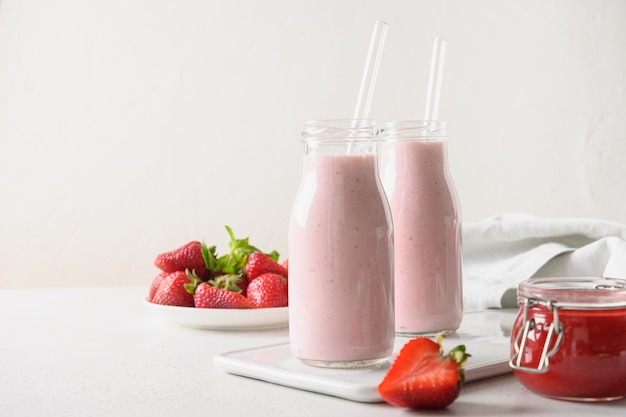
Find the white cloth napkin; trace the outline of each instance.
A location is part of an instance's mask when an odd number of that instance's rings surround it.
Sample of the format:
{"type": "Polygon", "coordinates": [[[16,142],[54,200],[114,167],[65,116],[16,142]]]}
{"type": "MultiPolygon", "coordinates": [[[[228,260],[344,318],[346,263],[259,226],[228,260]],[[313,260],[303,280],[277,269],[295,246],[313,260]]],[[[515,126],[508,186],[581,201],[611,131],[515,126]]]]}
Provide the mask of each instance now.
{"type": "Polygon", "coordinates": [[[538,218],[524,213],[511,213],[490,218],[483,221],[463,224],[463,243],[464,305],[467,310],[490,308],[515,307],[515,290],[520,282],[531,277],[577,276],[626,278],[626,225],[603,220],[579,218],[538,218]]]}

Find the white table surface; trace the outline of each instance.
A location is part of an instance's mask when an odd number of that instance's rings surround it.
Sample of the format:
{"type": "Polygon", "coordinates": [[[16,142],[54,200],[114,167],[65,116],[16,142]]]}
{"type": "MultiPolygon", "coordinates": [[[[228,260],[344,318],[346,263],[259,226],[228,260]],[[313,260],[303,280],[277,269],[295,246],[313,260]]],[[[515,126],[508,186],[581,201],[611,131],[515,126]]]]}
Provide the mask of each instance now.
{"type": "MultiPolygon", "coordinates": [[[[380,403],[361,403],[272,384],[227,373],[211,364],[216,353],[287,341],[288,329],[238,332],[224,332],[190,329],[165,322],[142,304],[148,287],[37,289],[0,289],[0,417],[75,416],[174,416],[178,417],[213,416],[382,416],[407,415],[408,411],[380,403]]],[[[599,404],[574,403],[547,399],[530,393],[510,374],[465,385],[459,398],[445,412],[420,412],[419,415],[504,416],[553,416],[626,415],[626,400],[599,404]]]]}

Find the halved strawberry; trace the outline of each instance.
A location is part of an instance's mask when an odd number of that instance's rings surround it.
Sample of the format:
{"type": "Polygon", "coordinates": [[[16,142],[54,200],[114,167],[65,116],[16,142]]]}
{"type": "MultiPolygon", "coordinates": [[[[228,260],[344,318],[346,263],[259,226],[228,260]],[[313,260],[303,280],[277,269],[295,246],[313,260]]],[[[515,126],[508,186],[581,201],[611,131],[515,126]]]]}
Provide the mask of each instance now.
{"type": "Polygon", "coordinates": [[[207,283],[200,283],[196,288],[194,296],[195,307],[200,308],[211,308],[234,309],[250,308],[250,302],[246,297],[239,293],[214,287],[207,283]]]}
{"type": "Polygon", "coordinates": [[[249,254],[245,267],[245,274],[249,281],[252,281],[259,276],[266,273],[274,273],[286,277],[287,275],[287,269],[269,256],[261,252],[254,252],[249,254]]]}
{"type": "Polygon", "coordinates": [[[250,281],[247,288],[247,296],[249,300],[252,308],[260,308],[283,307],[288,306],[288,283],[286,278],[278,274],[272,273],[265,273],[250,281]]]}
{"type": "Polygon", "coordinates": [[[186,289],[186,285],[190,284],[191,280],[184,271],[175,271],[164,278],[156,291],[152,301],[153,303],[166,305],[192,307],[194,306],[194,300],[192,294],[186,289]]]}
{"type": "Polygon", "coordinates": [[[425,337],[414,338],[405,344],[381,383],[378,387],[378,391],[384,401],[395,406],[419,409],[440,409],[445,408],[453,402],[459,395],[464,378],[462,366],[470,355],[466,354],[464,345],[457,346],[444,357],[442,350],[442,338],[439,334],[436,342],[425,337]]]}
{"type": "Polygon", "coordinates": [[[204,246],[200,241],[191,241],[173,250],[157,255],[154,262],[155,266],[166,272],[183,271],[187,270],[194,271],[196,275],[202,279],[206,279],[209,273],[202,255],[202,250],[204,246]]]}

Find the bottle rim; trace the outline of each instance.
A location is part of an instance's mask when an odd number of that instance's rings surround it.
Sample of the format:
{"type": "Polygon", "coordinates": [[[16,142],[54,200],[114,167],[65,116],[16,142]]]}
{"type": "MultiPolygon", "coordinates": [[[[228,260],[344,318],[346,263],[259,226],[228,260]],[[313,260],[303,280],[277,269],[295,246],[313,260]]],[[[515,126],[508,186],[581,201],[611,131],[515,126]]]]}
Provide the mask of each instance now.
{"type": "Polygon", "coordinates": [[[429,120],[401,120],[399,121],[392,121],[384,122],[378,134],[386,140],[441,140],[447,138],[447,122],[439,120],[427,121],[429,120]]]}
{"type": "Polygon", "coordinates": [[[319,141],[332,142],[337,141],[341,142],[366,141],[370,142],[377,140],[377,130],[375,120],[369,119],[325,119],[321,120],[310,120],[305,122],[305,127],[301,135],[303,141],[319,141]]]}

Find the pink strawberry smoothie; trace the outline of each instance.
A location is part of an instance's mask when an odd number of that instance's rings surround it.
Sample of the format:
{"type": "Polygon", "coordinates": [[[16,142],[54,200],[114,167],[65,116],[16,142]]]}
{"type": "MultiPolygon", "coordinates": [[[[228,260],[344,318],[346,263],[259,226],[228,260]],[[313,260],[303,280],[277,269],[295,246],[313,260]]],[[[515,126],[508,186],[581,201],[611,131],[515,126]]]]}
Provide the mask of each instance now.
{"type": "Polygon", "coordinates": [[[419,140],[399,141],[383,145],[383,180],[391,208],[394,228],[395,274],[395,318],[396,332],[400,334],[423,334],[456,331],[460,325],[463,311],[462,288],[461,219],[457,194],[447,166],[447,141],[427,139],[419,140]]]}
{"type": "Polygon", "coordinates": [[[306,363],[321,366],[354,367],[371,365],[384,361],[392,352],[394,341],[393,294],[393,242],[390,212],[377,171],[376,155],[304,155],[303,175],[291,215],[289,234],[289,300],[290,340],[292,353],[306,363]]]}

